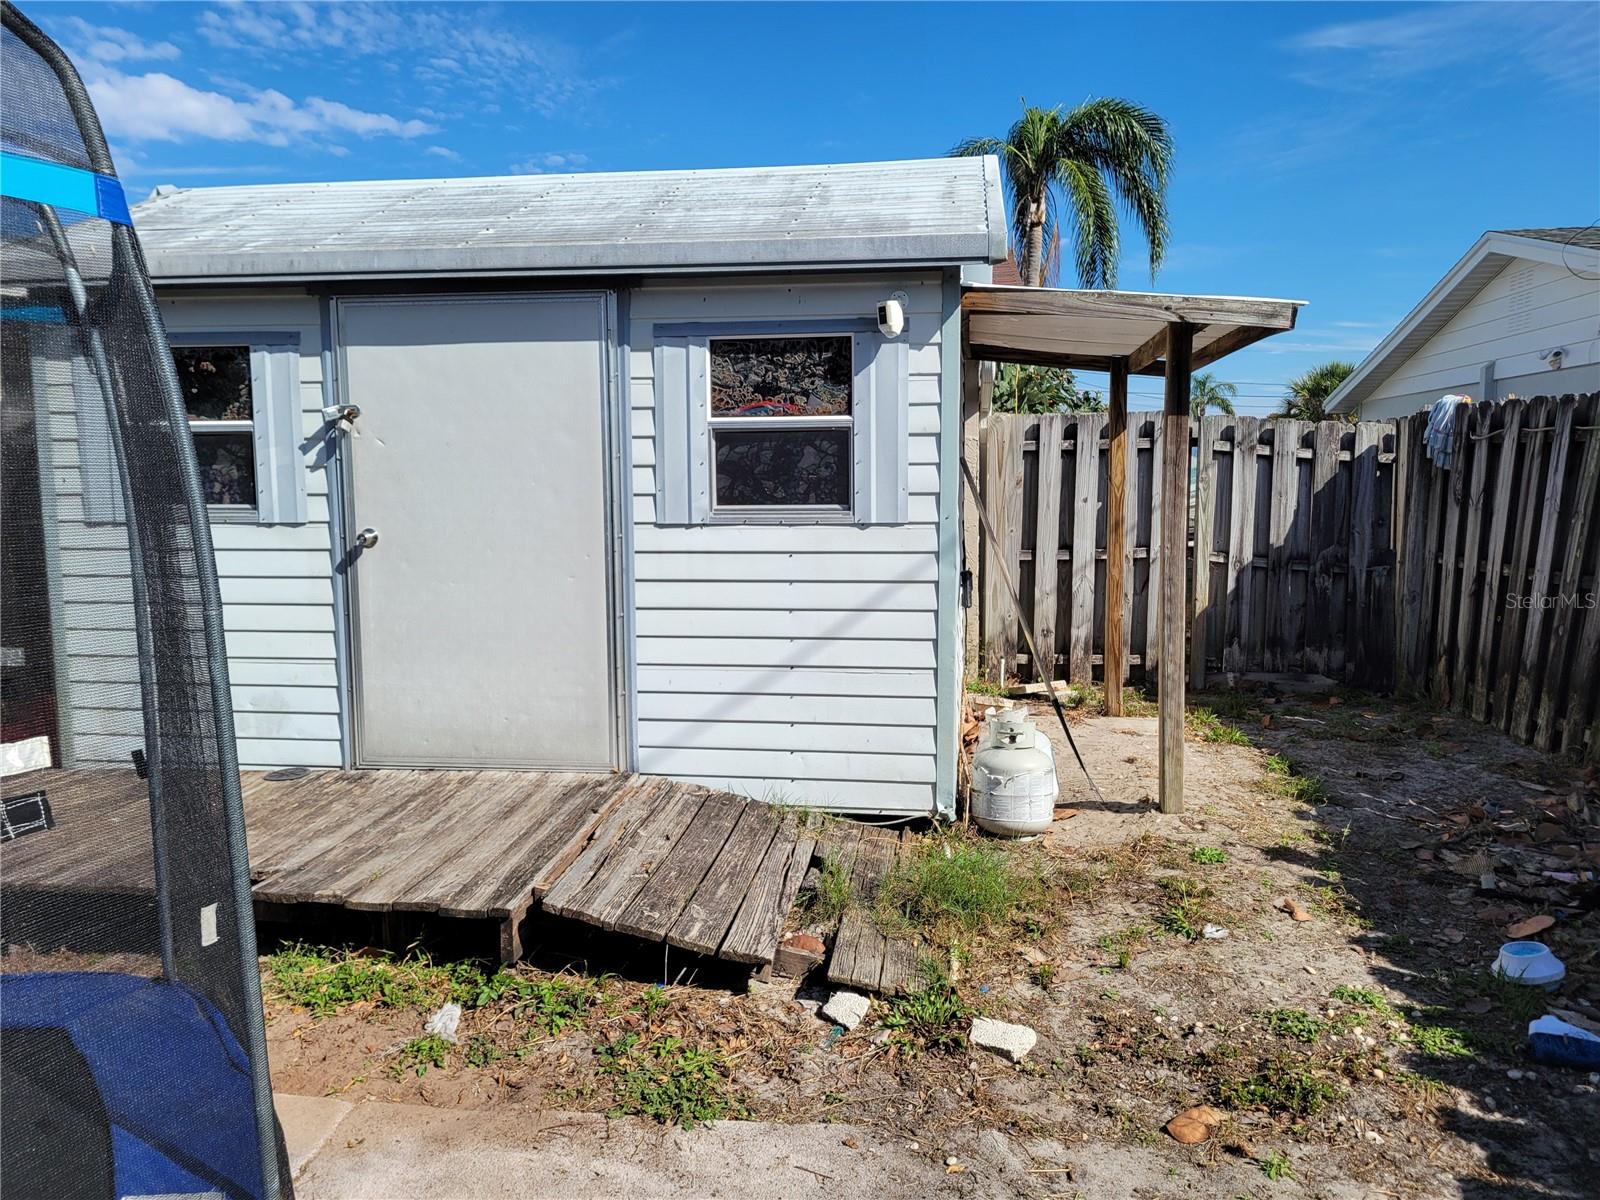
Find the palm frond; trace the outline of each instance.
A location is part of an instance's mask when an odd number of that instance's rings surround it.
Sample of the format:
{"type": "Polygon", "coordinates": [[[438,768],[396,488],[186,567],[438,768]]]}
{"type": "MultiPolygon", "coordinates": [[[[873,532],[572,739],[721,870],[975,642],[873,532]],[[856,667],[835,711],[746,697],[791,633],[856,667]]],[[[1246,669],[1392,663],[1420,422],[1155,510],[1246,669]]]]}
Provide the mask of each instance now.
{"type": "Polygon", "coordinates": [[[1110,194],[1100,173],[1087,164],[1074,160],[1061,162],[1058,176],[1067,204],[1069,224],[1073,240],[1075,263],[1080,286],[1090,288],[1115,288],[1120,237],[1110,194]]]}

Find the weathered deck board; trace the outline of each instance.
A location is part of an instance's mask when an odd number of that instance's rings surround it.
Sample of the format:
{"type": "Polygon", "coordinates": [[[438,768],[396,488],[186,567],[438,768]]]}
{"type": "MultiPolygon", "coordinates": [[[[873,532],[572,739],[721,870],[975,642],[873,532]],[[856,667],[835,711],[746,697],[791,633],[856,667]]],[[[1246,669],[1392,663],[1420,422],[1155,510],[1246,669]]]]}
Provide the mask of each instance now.
{"type": "Polygon", "coordinates": [[[687,830],[639,894],[619,919],[616,927],[619,931],[654,940],[665,938],[688,904],[735,825],[747,801],[713,794],[707,798],[693,827],[687,830]]]}
{"type": "Polygon", "coordinates": [[[756,874],[718,953],[719,957],[735,962],[770,963],[776,952],[785,919],[795,901],[816,848],[815,838],[801,832],[798,821],[791,816],[783,822],[756,874]]]}
{"type": "MultiPolygon", "coordinates": [[[[770,962],[816,845],[795,820],[753,800],[661,778],[619,774],[400,770],[360,772],[325,771],[278,781],[253,772],[242,779],[255,898],[270,904],[326,903],[355,910],[420,912],[502,921],[502,953],[517,956],[519,922],[542,897],[549,913],[753,965],[770,962]]],[[[47,790],[60,832],[92,827],[99,836],[66,839],[31,834],[0,848],[0,880],[7,891],[149,896],[153,891],[147,783],[130,770],[42,771],[4,780],[5,795],[47,790]]]]}
{"type": "Polygon", "coordinates": [[[714,954],[731,926],[752,879],[774,839],[779,817],[773,810],[747,806],[727,840],[667,937],[670,944],[702,954],[714,954]]]}

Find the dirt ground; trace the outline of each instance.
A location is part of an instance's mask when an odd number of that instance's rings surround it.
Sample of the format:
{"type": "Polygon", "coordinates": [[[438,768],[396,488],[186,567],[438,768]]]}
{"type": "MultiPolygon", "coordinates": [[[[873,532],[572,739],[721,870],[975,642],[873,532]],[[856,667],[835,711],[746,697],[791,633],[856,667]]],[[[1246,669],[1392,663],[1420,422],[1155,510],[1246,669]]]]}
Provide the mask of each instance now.
{"type": "MultiPolygon", "coordinates": [[[[713,1077],[737,1117],[763,1122],[777,1155],[791,1125],[814,1145],[818,1123],[837,1123],[842,1148],[821,1168],[796,1165],[794,1194],[840,1194],[838,1171],[882,1195],[1149,1197],[1580,1197],[1600,1195],[1600,1078],[1529,1062],[1521,1043],[1526,1021],[1549,1006],[1600,1020],[1595,872],[1600,845],[1597,780],[1462,719],[1353,693],[1282,697],[1269,690],[1198,698],[1187,747],[1187,812],[1166,817],[1155,811],[1155,720],[1074,716],[1073,729],[1104,802],[1084,790],[1063,745],[1059,770],[1070,804],[1045,837],[1006,849],[1040,886],[1025,917],[957,939],[950,972],[963,1009],[1030,1025],[1039,1043],[1019,1066],[982,1050],[896,1035],[893,1006],[878,1002],[864,1024],[846,1034],[815,1015],[825,992],[790,982],[752,984],[704,973],[669,988],[683,963],[612,963],[598,946],[572,969],[553,946],[520,974],[546,991],[467,1006],[458,1043],[419,1065],[406,1048],[420,1033],[427,1005],[370,998],[316,1016],[286,999],[281,977],[266,971],[269,1047],[276,1090],[472,1110],[493,1107],[495,1120],[556,1109],[602,1113],[624,1106],[617,1047],[677,1039],[658,1081],[713,1077]],[[1487,969],[1510,924],[1543,913],[1557,919],[1541,936],[1568,964],[1567,982],[1550,998],[1492,978],[1487,969]],[[1164,1129],[1177,1112],[1204,1103],[1221,1119],[1200,1145],[1180,1145],[1164,1129]],[[581,992],[571,1014],[550,999],[550,987],[581,992]]],[[[716,1139],[719,1126],[671,1136],[716,1139]]]]}

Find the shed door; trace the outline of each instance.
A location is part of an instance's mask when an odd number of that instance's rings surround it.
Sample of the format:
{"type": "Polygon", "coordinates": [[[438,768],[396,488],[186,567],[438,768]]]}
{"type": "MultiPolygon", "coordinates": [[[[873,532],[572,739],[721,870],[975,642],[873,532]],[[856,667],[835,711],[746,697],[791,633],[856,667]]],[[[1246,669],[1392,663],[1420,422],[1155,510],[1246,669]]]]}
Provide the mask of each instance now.
{"type": "Polygon", "coordinates": [[[347,558],[351,600],[356,760],[362,766],[446,765],[606,769],[617,763],[615,662],[611,626],[606,435],[608,299],[587,293],[508,297],[340,302],[339,319],[346,399],[362,410],[348,437],[347,558]],[[371,548],[359,548],[356,535],[368,527],[378,534],[371,548]]]}

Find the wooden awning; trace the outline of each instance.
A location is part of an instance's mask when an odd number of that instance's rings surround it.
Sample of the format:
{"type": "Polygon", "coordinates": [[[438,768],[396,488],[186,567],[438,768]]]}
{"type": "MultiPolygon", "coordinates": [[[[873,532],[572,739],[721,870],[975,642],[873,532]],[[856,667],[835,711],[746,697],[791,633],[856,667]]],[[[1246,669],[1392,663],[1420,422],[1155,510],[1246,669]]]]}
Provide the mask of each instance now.
{"type": "Polygon", "coordinates": [[[1114,359],[1125,358],[1130,374],[1163,376],[1168,326],[1180,322],[1194,327],[1192,369],[1197,370],[1263,338],[1294,328],[1300,300],[1037,288],[1002,285],[967,284],[962,293],[964,355],[969,359],[1110,371],[1114,359]]]}

